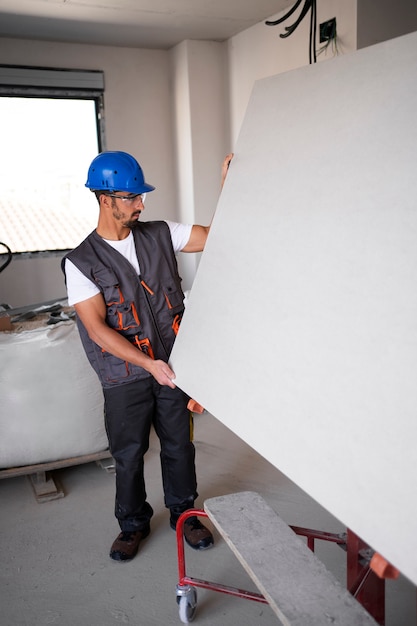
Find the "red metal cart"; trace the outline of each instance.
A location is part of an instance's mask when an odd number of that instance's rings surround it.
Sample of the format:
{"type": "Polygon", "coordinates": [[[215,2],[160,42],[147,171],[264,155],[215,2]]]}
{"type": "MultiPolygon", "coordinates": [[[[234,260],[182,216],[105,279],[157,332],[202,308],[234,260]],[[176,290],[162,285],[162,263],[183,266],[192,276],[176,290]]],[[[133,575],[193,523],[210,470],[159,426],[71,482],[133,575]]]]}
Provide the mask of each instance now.
{"type": "MultiPolygon", "coordinates": [[[[347,554],[347,586],[349,591],[367,610],[380,625],[384,624],[385,615],[384,598],[384,578],[394,578],[398,577],[398,572],[378,554],[369,549],[352,531],[337,534],[300,527],[290,526],[295,534],[306,537],[308,547],[313,553],[315,548],[315,540],[329,541],[335,543],[344,549],[347,554]]],[[[196,613],[197,601],[197,587],[219,592],[241,598],[267,604],[269,602],[262,594],[194,577],[188,576],[186,570],[184,544],[184,523],[190,517],[195,516],[209,518],[207,511],[200,509],[191,509],[182,514],[177,523],[176,532],[178,559],[178,583],[176,587],[176,598],[179,610],[180,620],[184,623],[189,623],[193,621],[196,613]]]]}
{"type": "Polygon", "coordinates": [[[195,516],[208,518],[209,517],[204,510],[196,509],[191,509],[184,512],[180,517],[177,523],[176,530],[178,558],[178,563],[179,581],[176,587],[177,602],[179,609],[179,617],[183,623],[188,623],[192,622],[195,616],[197,601],[196,587],[208,589],[226,594],[267,604],[267,600],[260,594],[225,585],[218,583],[192,577],[186,575],[186,571],[184,547],[184,536],[183,532],[184,522],[190,517],[195,516]]]}

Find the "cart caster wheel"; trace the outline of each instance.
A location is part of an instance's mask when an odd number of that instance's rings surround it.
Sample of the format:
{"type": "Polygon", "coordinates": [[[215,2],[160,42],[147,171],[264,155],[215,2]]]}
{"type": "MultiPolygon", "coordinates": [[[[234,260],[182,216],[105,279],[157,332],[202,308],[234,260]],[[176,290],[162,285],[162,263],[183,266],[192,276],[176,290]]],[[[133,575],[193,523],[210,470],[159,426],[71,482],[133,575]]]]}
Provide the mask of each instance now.
{"type": "Polygon", "coordinates": [[[197,595],[195,588],[191,586],[187,585],[186,587],[177,586],[177,602],[179,609],[179,615],[181,622],[187,624],[193,621],[196,613],[197,595]]]}

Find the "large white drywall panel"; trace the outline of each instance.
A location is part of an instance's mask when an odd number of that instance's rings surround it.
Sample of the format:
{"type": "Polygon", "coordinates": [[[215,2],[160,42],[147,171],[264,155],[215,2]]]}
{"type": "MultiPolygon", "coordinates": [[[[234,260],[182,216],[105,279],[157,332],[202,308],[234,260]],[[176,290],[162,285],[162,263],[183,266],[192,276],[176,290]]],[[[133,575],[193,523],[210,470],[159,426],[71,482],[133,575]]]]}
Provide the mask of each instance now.
{"type": "Polygon", "coordinates": [[[417,584],[417,502],[416,442],[417,438],[417,197],[416,151],[417,141],[417,32],[337,59],[259,81],[254,88],[235,153],[172,356],[178,385],[385,557],[417,584]]]}

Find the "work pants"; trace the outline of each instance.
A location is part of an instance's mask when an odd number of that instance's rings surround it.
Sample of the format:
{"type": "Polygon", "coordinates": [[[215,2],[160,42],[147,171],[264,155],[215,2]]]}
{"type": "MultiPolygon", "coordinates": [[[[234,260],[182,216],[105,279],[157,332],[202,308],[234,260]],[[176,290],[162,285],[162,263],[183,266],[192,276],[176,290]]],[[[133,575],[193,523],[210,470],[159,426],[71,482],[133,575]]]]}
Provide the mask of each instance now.
{"type": "Polygon", "coordinates": [[[171,513],[171,522],[175,523],[182,512],[193,507],[196,496],[195,449],[191,439],[191,416],[187,406],[189,397],[178,388],[172,389],[167,386],[160,386],[152,376],[140,381],[104,389],[105,407],[105,422],[110,451],[115,461],[116,469],[116,485],[115,514],[122,531],[132,531],[145,529],[148,525],[154,511],[148,502],[144,478],[144,456],[149,447],[150,431],[152,424],[160,442],[160,455],[165,504],[171,513]]]}

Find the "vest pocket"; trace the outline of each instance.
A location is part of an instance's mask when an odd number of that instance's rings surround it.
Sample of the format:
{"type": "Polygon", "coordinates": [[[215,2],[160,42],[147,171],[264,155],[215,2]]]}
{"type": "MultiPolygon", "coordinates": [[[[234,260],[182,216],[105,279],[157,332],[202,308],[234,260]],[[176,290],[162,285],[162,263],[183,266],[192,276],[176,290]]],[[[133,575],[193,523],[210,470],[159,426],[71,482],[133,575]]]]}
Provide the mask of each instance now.
{"type": "Polygon", "coordinates": [[[123,383],[126,379],[135,380],[145,378],[149,376],[148,372],[142,368],[119,358],[107,352],[102,352],[101,357],[98,361],[98,366],[103,383],[112,384],[123,383]]]}
{"type": "Polygon", "coordinates": [[[184,295],[181,289],[179,289],[175,282],[164,281],[162,286],[166,305],[167,305],[167,311],[169,315],[168,319],[172,330],[175,336],[178,334],[179,329],[184,309],[184,295]]]}
{"type": "Polygon", "coordinates": [[[166,303],[169,310],[174,314],[178,313],[179,311],[183,309],[184,305],[183,303],[184,295],[182,292],[172,280],[172,282],[164,281],[162,286],[166,303]]]}
{"type": "Polygon", "coordinates": [[[99,361],[98,366],[104,381],[110,383],[120,382],[129,376],[129,372],[128,363],[107,352],[101,352],[101,358],[99,361]]]}
{"type": "Polygon", "coordinates": [[[140,327],[140,322],[136,308],[133,302],[121,302],[123,303],[113,304],[107,307],[107,321],[111,327],[117,330],[124,330],[140,327]]]}
{"type": "Polygon", "coordinates": [[[94,280],[103,292],[104,299],[108,305],[123,303],[124,298],[119,285],[119,281],[115,273],[109,267],[102,267],[94,270],[94,280]]]}

